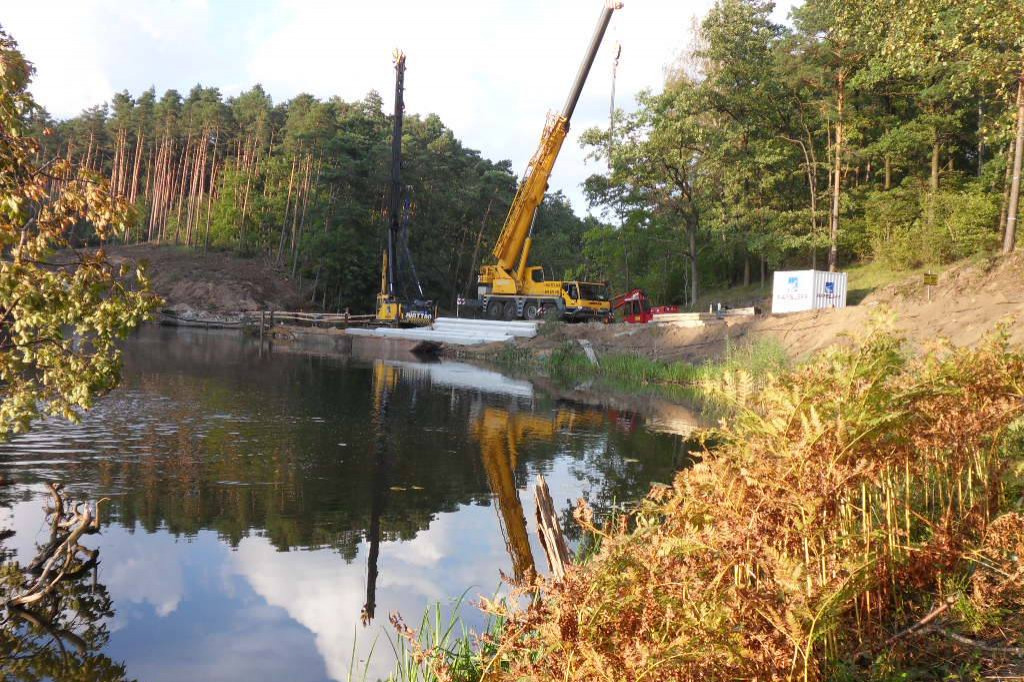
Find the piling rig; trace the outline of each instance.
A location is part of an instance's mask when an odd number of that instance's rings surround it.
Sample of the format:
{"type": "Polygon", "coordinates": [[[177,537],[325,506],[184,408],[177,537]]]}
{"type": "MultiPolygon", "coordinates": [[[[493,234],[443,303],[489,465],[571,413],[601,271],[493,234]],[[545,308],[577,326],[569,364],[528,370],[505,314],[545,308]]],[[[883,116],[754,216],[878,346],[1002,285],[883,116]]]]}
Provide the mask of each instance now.
{"type": "Polygon", "coordinates": [[[402,153],[401,149],[404,111],[404,94],[405,54],[396,48],[394,55],[396,77],[392,143],[392,159],[388,203],[388,226],[386,247],[382,258],[381,289],[377,296],[376,320],[384,324],[400,326],[414,326],[429,325],[433,319],[433,302],[426,299],[415,269],[408,245],[408,223],[411,212],[411,198],[401,179],[402,153]]]}

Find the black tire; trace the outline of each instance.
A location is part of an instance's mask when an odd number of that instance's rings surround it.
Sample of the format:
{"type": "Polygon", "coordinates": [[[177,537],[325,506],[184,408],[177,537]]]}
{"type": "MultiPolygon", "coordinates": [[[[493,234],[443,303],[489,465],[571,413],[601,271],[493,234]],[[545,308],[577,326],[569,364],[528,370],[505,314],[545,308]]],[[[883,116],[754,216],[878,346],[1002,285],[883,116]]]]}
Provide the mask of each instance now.
{"type": "Polygon", "coordinates": [[[513,301],[505,301],[503,309],[503,318],[508,321],[514,320],[517,316],[516,303],[513,301]]]}
{"type": "Polygon", "coordinates": [[[523,314],[525,319],[532,321],[538,319],[541,315],[541,308],[537,302],[528,300],[524,307],[523,314]]]}
{"type": "Polygon", "coordinates": [[[561,315],[559,310],[557,306],[553,305],[546,305],[543,309],[543,316],[544,320],[549,321],[557,321],[561,319],[561,315]]]}
{"type": "Polygon", "coordinates": [[[503,307],[502,301],[498,300],[490,300],[487,304],[485,314],[488,319],[494,320],[498,320],[502,317],[503,307]]]}

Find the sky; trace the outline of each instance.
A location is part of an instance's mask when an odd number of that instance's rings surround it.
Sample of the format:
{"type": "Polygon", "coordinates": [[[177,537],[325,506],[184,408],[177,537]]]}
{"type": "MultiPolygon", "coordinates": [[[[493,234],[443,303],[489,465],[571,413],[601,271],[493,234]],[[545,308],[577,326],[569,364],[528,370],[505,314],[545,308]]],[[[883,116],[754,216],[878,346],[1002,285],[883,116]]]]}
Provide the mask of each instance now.
{"type": "MultiPolygon", "coordinates": [[[[304,92],[323,98],[335,95],[351,101],[377,89],[390,111],[393,94],[392,50],[398,46],[407,53],[406,113],[437,114],[465,145],[494,160],[508,159],[519,175],[537,147],[547,113],[561,109],[603,5],[598,0],[213,0],[0,0],[0,25],[13,36],[37,70],[32,90],[38,102],[57,118],[70,117],[126,88],[134,96],[153,85],[159,94],[171,87],[185,93],[196,83],[219,87],[225,96],[233,96],[259,82],[278,103],[304,92]]],[[[638,91],[659,88],[667,70],[690,43],[692,22],[705,14],[714,0],[625,0],[625,6],[615,14],[573,119],[570,132],[549,186],[566,194],[579,214],[588,211],[580,186],[587,176],[602,170],[596,162],[587,163],[577,137],[589,127],[607,125],[611,91],[614,45],[622,47],[616,82],[616,106],[629,110],[638,91]]],[[[783,22],[795,0],[777,0],[775,19],[783,22]]]]}

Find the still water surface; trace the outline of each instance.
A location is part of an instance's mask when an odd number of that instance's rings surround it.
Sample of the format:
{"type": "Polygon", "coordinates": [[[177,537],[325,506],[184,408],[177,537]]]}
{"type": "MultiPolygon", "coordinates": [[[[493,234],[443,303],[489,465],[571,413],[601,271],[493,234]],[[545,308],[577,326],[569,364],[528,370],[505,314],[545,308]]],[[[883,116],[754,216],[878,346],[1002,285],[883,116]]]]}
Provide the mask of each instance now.
{"type": "MultiPolygon", "coordinates": [[[[648,429],[643,415],[554,400],[527,382],[466,365],[266,352],[254,342],[229,334],[148,327],[126,343],[123,386],[102,400],[79,426],[52,420],[0,447],[0,474],[16,483],[0,489],[0,528],[15,532],[0,544],[0,555],[28,564],[46,535],[47,482],[63,481],[69,497],[80,500],[112,499],[102,513],[103,529],[82,544],[101,549],[97,573],[68,597],[91,606],[72,621],[85,651],[56,657],[56,668],[0,657],[0,679],[60,679],[62,660],[75,661],[81,679],[196,680],[345,680],[350,670],[368,666],[370,680],[387,674],[392,664],[388,614],[397,611],[414,623],[429,604],[499,591],[501,570],[512,576],[534,565],[547,570],[534,538],[532,482],[544,473],[566,519],[573,499],[586,496],[597,508],[642,496],[652,481],[666,481],[690,460],[682,437],[648,429]],[[81,677],[81,662],[96,672],[81,677]]],[[[480,627],[484,619],[471,607],[462,607],[468,625],[480,627]]]]}

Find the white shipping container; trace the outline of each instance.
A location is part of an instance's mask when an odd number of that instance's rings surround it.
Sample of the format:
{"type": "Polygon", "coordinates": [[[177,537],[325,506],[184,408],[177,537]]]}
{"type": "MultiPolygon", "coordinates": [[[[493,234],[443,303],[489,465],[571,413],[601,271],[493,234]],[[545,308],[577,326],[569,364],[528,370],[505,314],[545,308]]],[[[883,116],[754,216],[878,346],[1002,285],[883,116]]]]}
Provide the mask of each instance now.
{"type": "Polygon", "coordinates": [[[847,288],[847,274],[812,270],[778,271],[774,273],[773,288],[772,313],[786,313],[828,308],[846,308],[847,288]]]}

